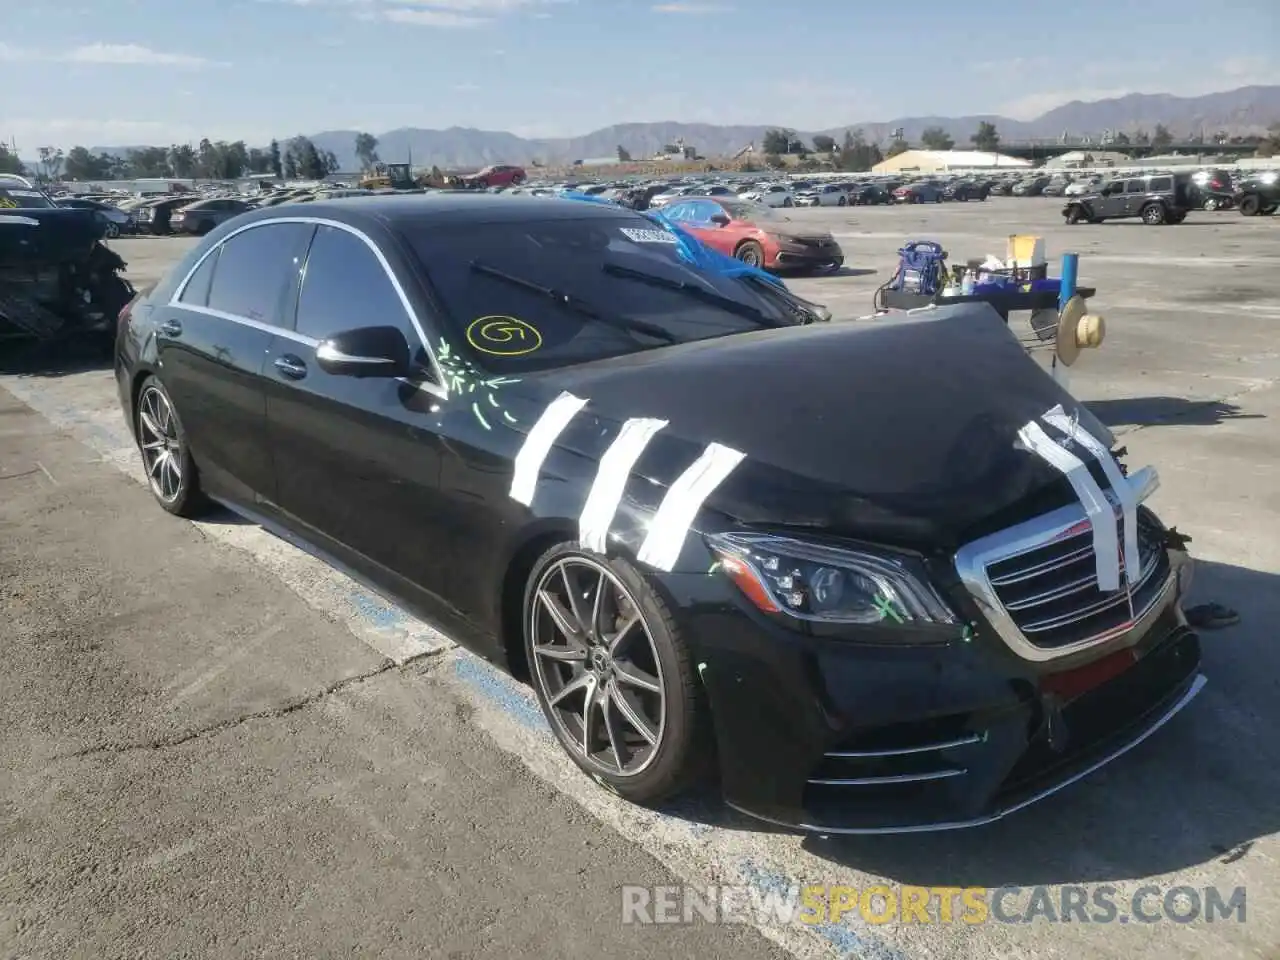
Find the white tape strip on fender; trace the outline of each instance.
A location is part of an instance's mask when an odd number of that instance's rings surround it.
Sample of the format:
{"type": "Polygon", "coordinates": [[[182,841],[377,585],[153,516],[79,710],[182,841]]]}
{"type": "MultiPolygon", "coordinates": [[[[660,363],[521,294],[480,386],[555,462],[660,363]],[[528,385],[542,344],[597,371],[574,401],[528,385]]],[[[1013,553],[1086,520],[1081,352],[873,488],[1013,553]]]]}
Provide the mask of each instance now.
{"type": "Polygon", "coordinates": [[[1088,431],[1080,427],[1078,420],[1068,416],[1060,404],[1045,413],[1041,418],[1047,423],[1084,446],[1100,464],[1121,507],[1123,520],[1123,543],[1126,579],[1132,585],[1137,583],[1141,574],[1141,557],[1139,547],[1137,520],[1138,501],[1125,477],[1108,448],[1088,431]]]}
{"type": "Polygon", "coordinates": [[[625,422],[616,438],[600,459],[597,473],[580,518],[580,543],[585,548],[602,554],[606,552],[607,538],[632,469],[654,435],[667,425],[667,421],[649,418],[633,418],[625,422]]]}
{"type": "Polygon", "coordinates": [[[575,415],[586,405],[587,401],[564,391],[549,405],[529,432],[514,461],[514,472],[510,493],[511,497],[526,506],[531,506],[541,468],[554,443],[575,415]]]}
{"type": "Polygon", "coordinates": [[[659,506],[638,555],[639,560],[661,571],[671,571],[678,561],[687,534],[704,502],[745,457],[744,453],[717,443],[711,443],[697,460],[676,479],[659,506]]]}
{"type": "Polygon", "coordinates": [[[1018,439],[1021,446],[1039,457],[1063,474],[1071,485],[1085,510],[1091,525],[1098,587],[1105,591],[1115,591],[1120,588],[1118,544],[1114,514],[1112,507],[1082,461],[1052,439],[1037,422],[1031,421],[1019,430],[1018,439]]]}

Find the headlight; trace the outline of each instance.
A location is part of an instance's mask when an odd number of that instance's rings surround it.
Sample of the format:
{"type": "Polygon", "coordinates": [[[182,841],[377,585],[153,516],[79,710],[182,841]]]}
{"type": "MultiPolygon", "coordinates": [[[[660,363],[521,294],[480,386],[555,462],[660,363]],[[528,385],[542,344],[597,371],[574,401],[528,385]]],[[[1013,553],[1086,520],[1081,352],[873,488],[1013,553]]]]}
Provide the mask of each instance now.
{"type": "Polygon", "coordinates": [[[707,536],[707,541],[728,576],[758,608],[767,613],[783,613],[803,620],[850,624],[957,623],[956,618],[932,586],[900,559],[859,550],[840,548],[767,534],[727,533],[707,536]]]}

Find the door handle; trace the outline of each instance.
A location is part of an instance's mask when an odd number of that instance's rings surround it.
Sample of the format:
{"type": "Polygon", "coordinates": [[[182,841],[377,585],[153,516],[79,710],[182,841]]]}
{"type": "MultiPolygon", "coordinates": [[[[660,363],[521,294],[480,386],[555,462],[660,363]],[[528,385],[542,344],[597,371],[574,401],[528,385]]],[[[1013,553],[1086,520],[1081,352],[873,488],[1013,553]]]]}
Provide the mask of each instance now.
{"type": "Polygon", "coordinates": [[[166,336],[177,337],[182,334],[182,324],[178,321],[173,319],[169,319],[162,322],[160,329],[166,336]]]}
{"type": "Polygon", "coordinates": [[[306,377],[307,371],[305,363],[298,357],[287,354],[277,358],[274,362],[274,366],[284,376],[290,379],[298,380],[306,377]]]}

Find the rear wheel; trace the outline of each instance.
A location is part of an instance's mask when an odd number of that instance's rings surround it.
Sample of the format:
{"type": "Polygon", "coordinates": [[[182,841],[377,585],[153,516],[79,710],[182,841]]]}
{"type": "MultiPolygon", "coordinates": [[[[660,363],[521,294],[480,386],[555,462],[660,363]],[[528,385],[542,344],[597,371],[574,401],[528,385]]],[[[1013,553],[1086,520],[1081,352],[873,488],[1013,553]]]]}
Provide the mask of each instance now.
{"type": "Polygon", "coordinates": [[[1210,197],[1204,201],[1203,209],[1207,211],[1213,211],[1217,210],[1220,204],[1217,198],[1210,197]]]}
{"type": "Polygon", "coordinates": [[[527,585],[524,604],[525,649],[536,694],[553,733],[574,762],[597,781],[634,803],[656,804],[685,789],[707,769],[709,726],[703,721],[704,706],[690,654],[667,607],[636,568],[621,558],[604,558],[583,552],[575,543],[555,545],[538,561],[527,585]]]}
{"type": "Polygon", "coordinates": [[[137,441],[149,487],[162,508],[175,515],[190,518],[200,515],[208,509],[209,503],[202,492],[197,471],[189,449],[186,435],[173,403],[162,383],[154,377],[148,377],[141,387],[136,404],[135,420],[137,441]]]}
{"type": "Polygon", "coordinates": [[[735,258],[751,267],[762,267],[764,263],[764,251],[760,244],[755,241],[748,240],[742,243],[735,251],[735,258]]]}
{"type": "Polygon", "coordinates": [[[1239,202],[1239,210],[1242,216],[1255,216],[1259,215],[1262,209],[1262,202],[1260,197],[1254,193],[1241,198],[1239,202]]]}
{"type": "Polygon", "coordinates": [[[105,233],[106,238],[111,239],[115,239],[119,237],[121,232],[119,224],[112,221],[108,221],[106,226],[105,233]]]}
{"type": "Polygon", "coordinates": [[[1141,209],[1141,217],[1144,223],[1148,225],[1160,225],[1166,223],[1167,219],[1165,208],[1159,203],[1150,203],[1141,209]]]}

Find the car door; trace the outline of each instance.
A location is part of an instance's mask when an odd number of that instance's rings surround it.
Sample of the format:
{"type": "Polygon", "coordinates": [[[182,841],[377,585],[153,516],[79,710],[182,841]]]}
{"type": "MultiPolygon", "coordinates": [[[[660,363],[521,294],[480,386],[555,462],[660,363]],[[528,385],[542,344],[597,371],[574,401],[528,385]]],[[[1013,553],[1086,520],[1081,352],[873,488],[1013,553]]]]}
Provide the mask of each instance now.
{"type": "Polygon", "coordinates": [[[440,442],[432,427],[432,408],[443,392],[433,378],[431,362],[394,274],[363,234],[335,225],[319,224],[301,273],[294,329],[274,338],[267,366],[266,413],[276,466],[278,507],[304,537],[342,555],[350,552],[382,569],[371,574],[383,580],[385,570],[438,597],[442,593],[441,570],[446,560],[431,542],[441,523],[439,494],[440,442]],[[316,364],[315,349],[328,336],[363,326],[396,326],[403,332],[421,372],[408,380],[339,376],[326,373],[316,364]]]}
{"type": "Polygon", "coordinates": [[[156,344],[160,377],[173,401],[189,437],[191,448],[210,490],[249,507],[273,499],[274,475],[266,432],[263,364],[276,330],[282,326],[287,287],[301,263],[312,228],[306,224],[263,222],[231,235],[211,250],[176,289],[158,327],[156,344]]]}
{"type": "Polygon", "coordinates": [[[683,226],[698,237],[701,241],[719,252],[732,255],[735,245],[736,231],[732,225],[728,226],[716,223],[712,218],[718,215],[725,215],[724,209],[716,202],[708,200],[689,201],[686,219],[683,226]]]}
{"type": "Polygon", "coordinates": [[[1127,181],[1125,190],[1122,216],[1131,217],[1138,215],[1149,192],[1148,181],[1144,178],[1138,178],[1127,181]]]}

